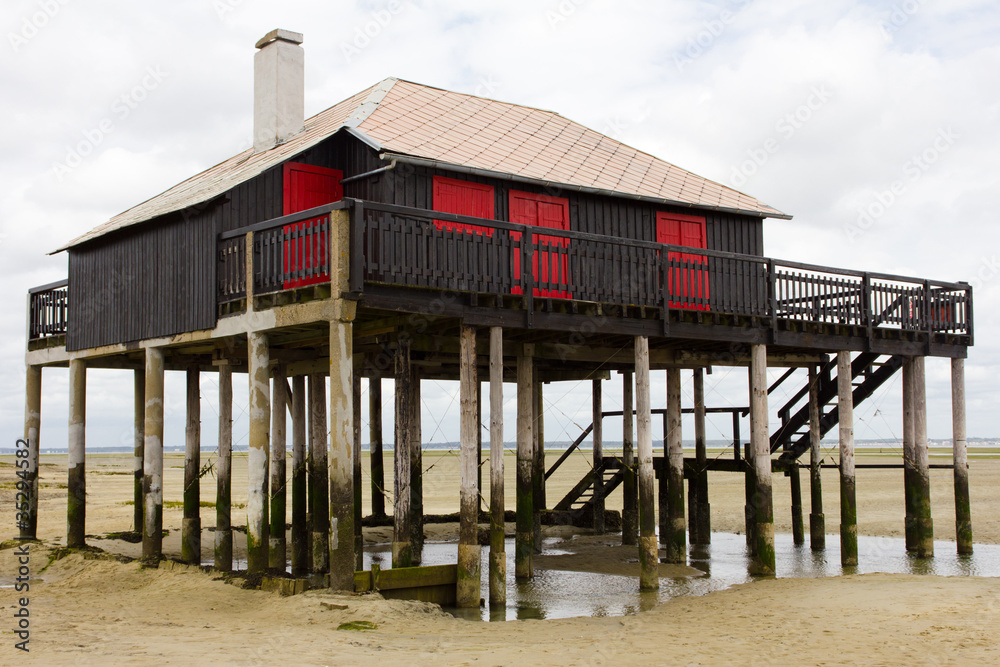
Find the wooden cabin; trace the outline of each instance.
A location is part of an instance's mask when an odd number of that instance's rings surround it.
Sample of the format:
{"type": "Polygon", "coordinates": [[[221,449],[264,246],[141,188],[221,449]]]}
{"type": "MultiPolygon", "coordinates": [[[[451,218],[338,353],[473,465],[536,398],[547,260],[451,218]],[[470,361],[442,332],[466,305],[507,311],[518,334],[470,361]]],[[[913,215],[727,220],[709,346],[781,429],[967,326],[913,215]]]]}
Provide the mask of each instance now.
{"type": "MultiPolygon", "coordinates": [[[[388,78],[308,119],[303,118],[302,35],[278,29],[256,44],[254,146],[62,245],[69,256],[69,280],[30,290],[25,439],[31,447],[32,487],[21,535],[33,538],[37,513],[37,450],[42,367],[70,366],[69,545],[84,544],[84,401],[86,368],[134,368],[136,404],[136,526],[143,525],[143,556],[155,562],[161,555],[163,379],[166,370],[188,373],[189,421],[183,557],[196,563],[200,555],[198,401],[200,372],[218,372],[221,395],[216,566],[232,568],[229,485],[232,372],[248,374],[250,385],[250,488],[247,506],[249,569],[285,568],[285,479],[292,491],[292,569],[326,574],[331,587],[350,588],[360,555],[360,377],[369,377],[374,395],[383,376],[396,379],[394,506],[393,566],[418,561],[421,525],[419,402],[420,378],[460,379],[462,480],[458,604],[478,605],[480,548],[477,544],[480,382],[487,383],[493,410],[500,412],[503,380],[517,382],[517,450],[517,576],[528,577],[542,509],[550,504],[602,528],[609,489],[624,485],[623,541],[639,545],[644,587],[656,587],[656,560],[685,561],[687,541],[709,540],[707,469],[727,469],[748,475],[748,528],[756,572],[774,573],[771,471],[795,471],[804,454],[813,469],[812,540],[822,543],[825,517],[816,505],[820,437],[839,425],[843,503],[841,527],[843,562],[856,562],[852,409],[902,367],[904,375],[908,547],[927,555],[933,548],[929,500],[923,358],[950,357],[954,369],[956,480],[965,479],[963,361],[974,338],[970,285],[769,259],[763,245],[765,218],[790,218],[775,208],[549,112],[388,78]],[[594,423],[575,444],[592,432],[595,468],[568,499],[546,503],[540,412],[542,383],[583,378],[594,381],[594,423]],[[721,410],[751,413],[749,445],[735,432],[733,459],[706,461],[702,369],[725,365],[749,367],[751,405],[721,410]],[[623,458],[602,455],[603,418],[600,382],[614,371],[626,376],[626,426],[623,458]],[[697,455],[685,461],[681,447],[680,369],[694,369],[697,455]],[[803,387],[769,425],[767,397],[780,382],[798,380],[803,387]],[[649,369],[667,369],[667,406],[649,405],[649,369]],[[654,457],[649,420],[661,413],[667,432],[663,455],[654,457]],[[775,386],[767,387],[768,366],[790,369],[775,386]]],[[[502,414],[491,414],[492,601],[503,600],[502,414]]],[[[959,547],[971,549],[971,522],[960,510],[959,547]]],[[[372,460],[381,466],[381,435],[372,435],[372,460]]],[[[371,512],[385,512],[380,492],[371,512]]]]}

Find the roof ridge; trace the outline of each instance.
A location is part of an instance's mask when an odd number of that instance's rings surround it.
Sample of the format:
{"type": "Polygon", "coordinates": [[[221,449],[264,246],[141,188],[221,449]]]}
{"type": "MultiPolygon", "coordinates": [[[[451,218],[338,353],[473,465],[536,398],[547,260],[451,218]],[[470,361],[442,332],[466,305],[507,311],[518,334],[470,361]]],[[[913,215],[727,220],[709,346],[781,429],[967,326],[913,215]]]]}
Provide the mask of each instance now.
{"type": "Polygon", "coordinates": [[[368,118],[373,113],[399,80],[394,77],[388,77],[373,87],[367,98],[359,104],[357,108],[342,122],[341,127],[356,128],[368,118]]]}

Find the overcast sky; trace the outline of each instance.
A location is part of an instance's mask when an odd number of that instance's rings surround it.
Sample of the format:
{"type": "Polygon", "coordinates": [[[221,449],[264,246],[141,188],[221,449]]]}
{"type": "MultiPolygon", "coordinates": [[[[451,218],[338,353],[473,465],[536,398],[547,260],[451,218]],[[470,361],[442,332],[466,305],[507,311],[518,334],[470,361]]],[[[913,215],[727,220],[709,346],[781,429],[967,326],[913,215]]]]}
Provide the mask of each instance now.
{"type": "MultiPolygon", "coordinates": [[[[309,116],[388,76],[552,110],[703,176],[734,186],[796,217],[765,222],[765,253],[772,257],[975,284],[976,344],[967,363],[969,436],[1000,436],[994,415],[998,403],[1000,272],[997,216],[1000,90],[1000,10],[994,0],[807,1],[803,0],[684,2],[512,1],[311,2],[248,0],[188,0],[151,4],[90,0],[6,0],[3,6],[0,52],[0,102],[4,131],[0,136],[0,309],[0,447],[11,447],[22,432],[26,289],[66,277],[66,256],[46,253],[111,217],[249,146],[252,120],[252,62],[255,41],[276,26],[305,33],[306,111],[309,116]]],[[[88,446],[130,445],[131,375],[93,370],[88,376],[88,446]]],[[[589,421],[590,387],[584,382],[548,386],[547,438],[570,441],[589,421]]],[[[857,439],[901,437],[899,376],[857,411],[857,439]]],[[[437,442],[458,439],[457,384],[429,382],[424,390],[424,440],[437,442]]],[[[45,371],[41,446],[66,447],[66,370],[45,371]]],[[[928,361],[929,434],[934,439],[951,437],[948,362],[928,361]]],[[[707,382],[710,405],[746,405],[746,372],[718,368],[707,382]]],[[[183,377],[168,377],[166,445],[183,443],[183,377]]],[[[203,376],[205,445],[215,446],[215,380],[203,376]]],[[[620,409],[620,383],[608,383],[604,409],[620,409]]],[[[662,406],[665,392],[662,373],[654,375],[653,401],[662,406]]],[[[709,438],[730,438],[726,420],[709,426],[709,438]]],[[[237,415],[245,403],[246,389],[237,381],[237,415]]],[[[607,439],[620,438],[620,425],[607,424],[607,439]]],[[[245,422],[238,419],[235,432],[245,440],[245,422]]]]}

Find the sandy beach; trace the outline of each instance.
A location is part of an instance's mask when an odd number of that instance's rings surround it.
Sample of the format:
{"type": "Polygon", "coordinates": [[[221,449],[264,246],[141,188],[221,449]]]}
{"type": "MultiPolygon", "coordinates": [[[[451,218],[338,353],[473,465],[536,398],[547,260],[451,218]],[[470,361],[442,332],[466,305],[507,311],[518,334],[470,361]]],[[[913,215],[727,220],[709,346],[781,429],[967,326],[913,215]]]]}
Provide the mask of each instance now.
{"type": "MultiPolygon", "coordinates": [[[[48,564],[51,550],[65,542],[65,456],[47,455],[42,460],[39,535],[43,543],[31,545],[30,653],[16,651],[11,633],[0,650],[3,664],[371,664],[372,660],[390,660],[398,664],[901,664],[996,664],[1000,657],[1000,578],[872,574],[814,578],[781,578],[756,581],[698,597],[680,597],[628,616],[488,623],[457,619],[433,605],[314,591],[292,597],[235,587],[216,575],[188,567],[145,569],[112,554],[135,558],[140,546],[99,537],[132,528],[132,457],[125,455],[91,455],[87,462],[87,541],[108,554],[73,554],[48,564]],[[376,626],[369,631],[337,630],[351,621],[368,621],[376,626]]],[[[861,469],[858,475],[859,532],[864,535],[901,536],[903,525],[902,471],[861,469]]],[[[971,481],[976,544],[1000,544],[1000,524],[994,519],[1000,509],[1000,460],[972,460],[971,481]]],[[[458,457],[454,453],[430,451],[424,453],[426,513],[456,512],[458,501],[458,457]]],[[[710,474],[713,530],[734,533],[743,531],[743,489],[741,477],[727,473],[710,474]]],[[[165,462],[164,552],[172,559],[180,555],[182,455],[167,455],[165,462]]],[[[540,558],[539,566],[629,574],[628,549],[579,548],[571,567],[564,556],[540,558]]],[[[954,540],[954,505],[950,469],[931,474],[936,539],[954,540]]],[[[11,586],[18,565],[14,547],[0,549],[0,603],[13,615],[20,596],[11,586]]],[[[587,468],[588,453],[580,452],[552,478],[546,494],[553,505],[587,468]]],[[[203,558],[210,561],[216,480],[210,474],[202,479],[203,558]]],[[[836,470],[823,471],[828,540],[835,542],[839,524],[836,470]]],[[[774,476],[776,531],[791,532],[788,478],[774,476]]],[[[0,495],[6,516],[12,516],[14,475],[10,456],[0,459],[0,495]]],[[[234,503],[246,498],[246,458],[234,455],[234,503]]],[[[428,525],[428,540],[453,539],[457,525],[428,525]]],[[[392,530],[375,527],[364,532],[368,546],[386,541],[392,530]]],[[[507,456],[507,507],[513,508],[513,456],[507,456]]],[[[369,509],[370,489],[366,457],[364,481],[364,505],[369,509]]],[[[805,514],[809,513],[808,474],[803,472],[805,514]]],[[[609,499],[608,508],[621,509],[620,492],[609,499]]],[[[241,507],[233,507],[233,524],[242,524],[241,507]]],[[[6,541],[17,534],[11,526],[0,533],[6,541]]],[[[245,545],[238,542],[235,556],[245,555],[245,545]]],[[[553,538],[561,533],[554,527],[545,529],[553,538]]],[[[882,460],[863,456],[864,463],[882,460]]]]}

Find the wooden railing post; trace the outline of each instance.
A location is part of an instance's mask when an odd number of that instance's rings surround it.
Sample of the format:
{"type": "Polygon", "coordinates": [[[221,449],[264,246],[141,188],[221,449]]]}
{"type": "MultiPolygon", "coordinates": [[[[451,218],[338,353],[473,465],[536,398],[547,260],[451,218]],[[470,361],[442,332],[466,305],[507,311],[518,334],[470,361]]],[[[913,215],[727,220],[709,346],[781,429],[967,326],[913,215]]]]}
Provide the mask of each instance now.
{"type": "Polygon", "coordinates": [[[870,350],[873,339],[873,318],[871,300],[871,278],[869,272],[865,272],[863,278],[862,287],[861,304],[862,308],[861,313],[861,323],[866,329],[866,333],[868,344],[870,350]]]}
{"type": "Polygon", "coordinates": [[[521,264],[521,281],[525,302],[525,306],[527,313],[527,319],[526,323],[528,328],[532,328],[533,313],[534,307],[533,303],[534,281],[533,260],[534,256],[533,239],[533,234],[528,228],[522,234],[521,253],[522,257],[521,264]]]}
{"type": "Polygon", "coordinates": [[[254,248],[254,232],[250,231],[246,233],[245,252],[245,280],[246,311],[250,312],[254,310],[253,301],[255,289],[254,280],[255,265],[254,248]]]}
{"type": "Polygon", "coordinates": [[[771,324],[772,332],[776,331],[777,327],[777,292],[776,281],[775,264],[773,259],[767,259],[767,270],[768,290],[767,299],[768,303],[767,307],[771,320],[771,324]]]}

